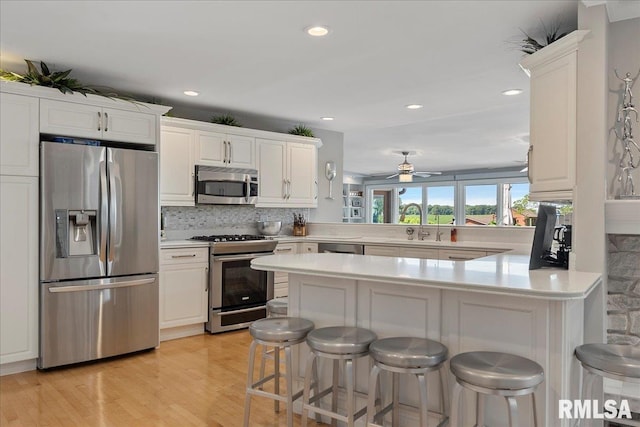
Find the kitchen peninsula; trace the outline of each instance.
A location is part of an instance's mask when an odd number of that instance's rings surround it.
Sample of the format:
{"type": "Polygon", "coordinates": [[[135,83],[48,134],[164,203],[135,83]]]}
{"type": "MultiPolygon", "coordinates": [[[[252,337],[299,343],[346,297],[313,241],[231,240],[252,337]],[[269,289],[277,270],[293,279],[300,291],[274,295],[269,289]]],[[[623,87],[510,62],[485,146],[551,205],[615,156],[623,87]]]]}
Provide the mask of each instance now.
{"type": "MultiPolygon", "coordinates": [[[[349,325],[373,329],[379,337],[402,336],[419,336],[440,341],[449,348],[450,356],[466,351],[481,350],[503,351],[527,357],[539,363],[545,370],[545,380],[537,390],[538,416],[543,425],[563,425],[564,420],[558,420],[558,399],[578,399],[580,367],[573,355],[574,348],[585,342],[602,341],[604,292],[600,277],[596,274],[554,269],[528,270],[529,255],[508,252],[467,261],[459,261],[324,253],[320,254],[277,255],[258,258],[251,261],[254,269],[289,273],[289,314],[313,320],[316,326],[349,325]]],[[[492,397],[487,402],[488,424],[499,425],[505,410],[503,399],[492,397]]],[[[362,362],[357,369],[357,389],[366,394],[368,365],[362,362]]],[[[521,424],[528,425],[531,415],[531,405],[527,399],[519,399],[521,424]]],[[[409,381],[401,391],[401,401],[412,403],[417,393],[409,381]]],[[[474,406],[470,395],[466,395],[465,423],[469,422],[474,406]]],[[[402,416],[409,425],[417,425],[415,414],[406,410],[402,416]]],[[[433,409],[437,409],[438,402],[434,398],[430,403],[433,409]]],[[[304,368],[299,365],[298,374],[302,374],[304,368]]]]}

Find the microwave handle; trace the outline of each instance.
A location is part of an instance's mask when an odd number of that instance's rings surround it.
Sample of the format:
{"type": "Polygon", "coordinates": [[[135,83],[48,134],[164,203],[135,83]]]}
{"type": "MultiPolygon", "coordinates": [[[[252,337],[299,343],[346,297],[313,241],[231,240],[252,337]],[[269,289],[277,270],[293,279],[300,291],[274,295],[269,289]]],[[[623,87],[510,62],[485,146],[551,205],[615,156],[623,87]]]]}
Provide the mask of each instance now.
{"type": "Polygon", "coordinates": [[[250,175],[246,175],[245,178],[245,183],[246,187],[245,194],[245,200],[248,204],[249,201],[251,189],[251,177],[250,175]]]}

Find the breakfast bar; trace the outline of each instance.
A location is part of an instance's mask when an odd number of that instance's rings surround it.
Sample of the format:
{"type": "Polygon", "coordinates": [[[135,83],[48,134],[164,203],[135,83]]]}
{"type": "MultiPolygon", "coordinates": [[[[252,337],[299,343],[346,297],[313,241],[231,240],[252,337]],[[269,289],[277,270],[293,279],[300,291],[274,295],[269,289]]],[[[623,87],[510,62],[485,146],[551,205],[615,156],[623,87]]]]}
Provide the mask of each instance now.
{"type": "MultiPolygon", "coordinates": [[[[423,337],[439,341],[449,348],[449,357],[468,351],[500,351],[526,357],[540,364],[544,368],[545,379],[536,392],[538,420],[544,425],[568,426],[571,420],[558,420],[559,399],[578,399],[580,367],[573,354],[575,347],[586,342],[602,342],[604,333],[604,291],[599,274],[553,269],[528,270],[529,255],[509,252],[466,261],[458,261],[328,253],[318,254],[276,255],[257,258],[252,261],[252,269],[289,273],[289,315],[311,319],[317,328],[336,325],[357,326],[373,330],[381,338],[399,336],[423,337]]],[[[487,425],[501,425],[506,415],[504,400],[492,395],[486,402],[487,425]]],[[[357,367],[356,389],[362,393],[357,406],[365,405],[369,365],[361,362],[357,367]]],[[[410,381],[401,384],[400,401],[409,405],[416,405],[418,395],[416,386],[410,381]]],[[[470,393],[464,395],[464,425],[472,423],[475,405],[470,393]]],[[[519,416],[522,425],[529,425],[532,419],[530,400],[521,399],[519,416]]],[[[429,385],[430,409],[436,410],[439,406],[435,381],[429,385]]],[[[400,419],[408,425],[417,425],[418,419],[414,411],[404,410],[400,419]]],[[[296,374],[301,377],[304,372],[305,349],[297,355],[298,367],[296,374]]],[[[449,391],[454,380],[450,376],[449,391]]]]}

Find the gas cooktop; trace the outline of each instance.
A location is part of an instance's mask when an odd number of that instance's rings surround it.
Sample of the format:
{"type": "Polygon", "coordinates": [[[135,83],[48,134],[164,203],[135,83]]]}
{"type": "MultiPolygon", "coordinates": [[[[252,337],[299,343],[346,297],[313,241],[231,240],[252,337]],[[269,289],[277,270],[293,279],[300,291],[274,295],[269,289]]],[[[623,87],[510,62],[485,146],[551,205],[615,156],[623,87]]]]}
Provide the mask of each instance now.
{"type": "Polygon", "coordinates": [[[268,238],[260,235],[248,235],[223,235],[195,236],[190,239],[195,240],[210,242],[210,251],[212,256],[234,254],[270,253],[274,250],[277,245],[277,241],[268,238]]]}
{"type": "Polygon", "coordinates": [[[214,242],[234,242],[247,241],[264,240],[268,239],[264,236],[258,235],[251,235],[244,234],[240,235],[219,235],[199,236],[195,236],[190,239],[194,240],[214,242]]]}

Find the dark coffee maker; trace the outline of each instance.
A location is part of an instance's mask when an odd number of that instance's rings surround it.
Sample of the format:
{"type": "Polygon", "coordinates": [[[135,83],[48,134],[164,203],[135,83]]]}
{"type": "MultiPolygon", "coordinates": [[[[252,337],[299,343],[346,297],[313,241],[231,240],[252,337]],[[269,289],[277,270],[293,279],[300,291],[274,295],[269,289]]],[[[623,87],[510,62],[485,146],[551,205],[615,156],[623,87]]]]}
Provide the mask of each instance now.
{"type": "Polygon", "coordinates": [[[563,225],[555,227],[554,232],[554,241],[558,242],[558,248],[556,252],[556,257],[557,263],[565,268],[568,268],[569,259],[569,255],[571,248],[572,230],[571,232],[572,225],[563,225]]]}

